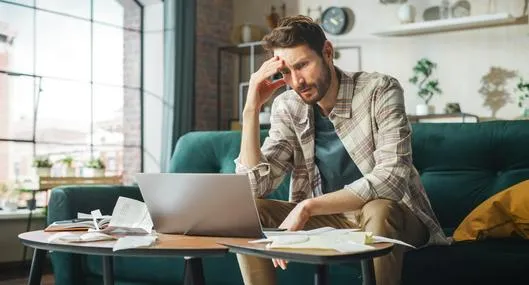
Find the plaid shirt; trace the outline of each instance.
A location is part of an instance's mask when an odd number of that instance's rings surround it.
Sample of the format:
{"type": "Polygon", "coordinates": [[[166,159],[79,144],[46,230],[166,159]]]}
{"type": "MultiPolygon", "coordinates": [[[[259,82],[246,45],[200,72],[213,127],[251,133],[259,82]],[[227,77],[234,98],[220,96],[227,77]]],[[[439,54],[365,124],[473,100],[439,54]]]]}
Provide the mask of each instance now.
{"type": "MultiPolygon", "coordinates": [[[[340,86],[335,106],[329,115],[339,137],[350,156],[364,176],[343,188],[354,193],[365,202],[379,198],[392,200],[407,206],[429,229],[430,237],[428,244],[448,244],[447,240],[432,209],[419,177],[418,172],[412,164],[411,128],[406,115],[402,88],[396,79],[377,73],[345,73],[336,69],[341,73],[340,86]]],[[[308,198],[323,195],[321,179],[315,160],[315,136],[313,107],[303,102],[293,89],[278,96],[273,103],[269,135],[262,146],[260,163],[251,169],[241,164],[239,158],[235,159],[237,173],[248,173],[255,197],[263,197],[278,187],[287,173],[291,173],[289,200],[294,203],[308,198]]]]}

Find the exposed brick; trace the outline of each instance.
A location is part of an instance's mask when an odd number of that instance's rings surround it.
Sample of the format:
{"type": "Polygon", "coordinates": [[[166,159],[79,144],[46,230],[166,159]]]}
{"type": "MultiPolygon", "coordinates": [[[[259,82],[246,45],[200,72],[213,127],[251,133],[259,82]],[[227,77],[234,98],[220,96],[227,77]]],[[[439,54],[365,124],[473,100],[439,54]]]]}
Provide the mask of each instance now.
{"type": "MultiPolygon", "coordinates": [[[[217,53],[218,47],[230,44],[230,37],[233,25],[232,23],[233,15],[233,0],[197,0],[196,50],[195,99],[195,129],[200,130],[212,130],[217,129],[217,112],[221,112],[221,128],[226,129],[231,115],[231,96],[221,96],[222,107],[219,111],[217,108],[217,53]]],[[[222,80],[221,94],[231,94],[234,89],[232,83],[227,80],[222,80]]],[[[222,72],[233,71],[233,63],[223,59],[224,64],[222,72]]]]}

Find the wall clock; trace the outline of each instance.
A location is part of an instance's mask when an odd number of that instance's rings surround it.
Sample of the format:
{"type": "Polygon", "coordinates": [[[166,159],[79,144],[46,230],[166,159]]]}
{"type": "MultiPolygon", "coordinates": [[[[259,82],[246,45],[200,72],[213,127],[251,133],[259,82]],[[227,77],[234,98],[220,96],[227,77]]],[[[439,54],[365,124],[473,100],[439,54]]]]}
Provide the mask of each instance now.
{"type": "Polygon", "coordinates": [[[322,27],[324,31],[331,34],[338,35],[344,33],[347,26],[348,20],[348,16],[344,8],[338,7],[333,6],[333,7],[326,8],[321,17],[322,21],[322,27]]]}

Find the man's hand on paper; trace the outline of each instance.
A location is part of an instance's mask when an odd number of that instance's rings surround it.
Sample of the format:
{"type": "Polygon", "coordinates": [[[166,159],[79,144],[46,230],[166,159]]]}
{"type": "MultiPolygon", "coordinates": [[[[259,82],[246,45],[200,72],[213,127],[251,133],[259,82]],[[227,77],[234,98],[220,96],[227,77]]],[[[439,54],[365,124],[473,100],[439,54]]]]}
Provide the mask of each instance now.
{"type": "MultiPolygon", "coordinates": [[[[307,206],[308,200],[304,200],[296,205],[294,208],[285,219],[279,227],[280,228],[284,228],[290,231],[295,231],[302,230],[307,222],[310,218],[311,214],[307,206]]],[[[284,270],[286,269],[288,261],[281,259],[272,259],[273,264],[276,269],[278,266],[284,270]]]]}

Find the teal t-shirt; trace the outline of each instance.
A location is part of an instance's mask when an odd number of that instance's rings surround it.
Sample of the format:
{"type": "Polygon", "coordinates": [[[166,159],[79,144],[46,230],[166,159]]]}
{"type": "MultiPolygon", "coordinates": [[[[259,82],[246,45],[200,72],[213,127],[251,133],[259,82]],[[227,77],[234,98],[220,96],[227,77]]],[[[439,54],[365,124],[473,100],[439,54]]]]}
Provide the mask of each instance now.
{"type": "Polygon", "coordinates": [[[323,193],[328,193],[342,189],[346,185],[362,177],[362,174],[347,152],[343,144],[337,135],[334,126],[328,117],[323,116],[320,111],[319,107],[315,105],[314,110],[315,136],[315,161],[320,173],[322,181],[322,187],[323,193]]]}

